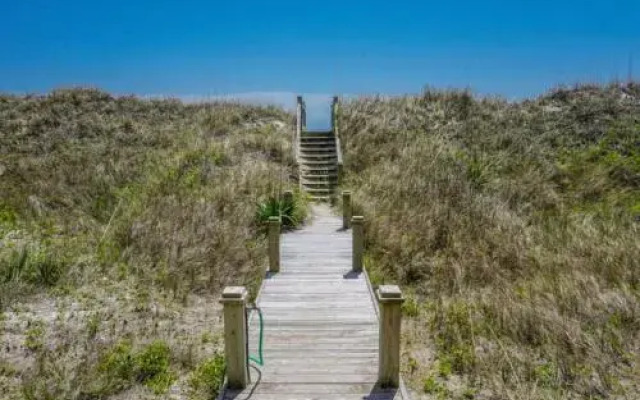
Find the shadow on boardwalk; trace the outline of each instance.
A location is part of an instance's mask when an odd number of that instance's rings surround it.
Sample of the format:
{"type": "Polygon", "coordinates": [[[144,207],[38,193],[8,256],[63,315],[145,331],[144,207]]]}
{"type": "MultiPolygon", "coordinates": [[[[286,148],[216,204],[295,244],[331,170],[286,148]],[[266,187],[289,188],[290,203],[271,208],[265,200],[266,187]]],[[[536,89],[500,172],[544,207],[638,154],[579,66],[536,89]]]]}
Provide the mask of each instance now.
{"type": "MultiPolygon", "coordinates": [[[[324,394],[304,393],[294,393],[287,395],[282,395],[279,394],[268,397],[271,399],[276,400],[340,400],[344,399],[365,400],[395,400],[399,394],[399,390],[383,388],[376,386],[368,394],[362,395],[353,395],[342,393],[337,393],[333,394],[329,393],[324,394]]],[[[223,400],[254,400],[258,398],[264,398],[264,395],[254,395],[259,389],[260,379],[254,384],[245,390],[236,390],[228,389],[220,399],[223,400]]]]}

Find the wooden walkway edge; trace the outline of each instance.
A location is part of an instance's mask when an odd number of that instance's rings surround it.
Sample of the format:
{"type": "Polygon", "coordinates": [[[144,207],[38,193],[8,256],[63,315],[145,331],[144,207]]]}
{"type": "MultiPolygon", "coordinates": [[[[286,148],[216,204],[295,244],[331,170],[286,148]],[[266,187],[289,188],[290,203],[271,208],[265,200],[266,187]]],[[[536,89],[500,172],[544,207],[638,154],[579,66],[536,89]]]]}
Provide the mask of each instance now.
{"type": "MultiPolygon", "coordinates": [[[[244,390],[225,390],[221,399],[292,400],[311,399],[346,400],[377,400],[408,399],[401,389],[384,389],[377,386],[379,326],[377,307],[366,273],[352,273],[352,231],[342,231],[342,218],[332,215],[329,205],[315,204],[312,210],[312,222],[302,229],[282,235],[280,273],[266,275],[256,302],[264,317],[264,367],[251,362],[250,370],[251,382],[244,390]]],[[[249,352],[253,355],[257,354],[259,327],[258,319],[252,317],[249,328],[249,352]]]]}

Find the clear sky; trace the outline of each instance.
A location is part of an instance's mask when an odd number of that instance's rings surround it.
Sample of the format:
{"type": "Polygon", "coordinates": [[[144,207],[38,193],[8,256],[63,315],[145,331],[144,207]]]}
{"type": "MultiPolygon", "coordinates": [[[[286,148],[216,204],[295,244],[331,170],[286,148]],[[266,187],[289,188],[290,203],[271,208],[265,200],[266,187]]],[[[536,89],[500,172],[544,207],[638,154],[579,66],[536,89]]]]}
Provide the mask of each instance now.
{"type": "Polygon", "coordinates": [[[295,93],[344,94],[380,93],[391,94],[418,92],[426,85],[437,87],[469,87],[479,93],[497,94],[512,98],[534,95],[560,83],[572,84],[581,81],[605,81],[627,78],[630,53],[635,57],[635,75],[640,75],[640,0],[584,0],[384,1],[325,0],[321,1],[234,0],[216,1],[110,0],[0,0],[0,92],[42,92],[59,87],[81,85],[97,86],[113,92],[181,96],[206,96],[226,94],[278,98],[295,93]]]}

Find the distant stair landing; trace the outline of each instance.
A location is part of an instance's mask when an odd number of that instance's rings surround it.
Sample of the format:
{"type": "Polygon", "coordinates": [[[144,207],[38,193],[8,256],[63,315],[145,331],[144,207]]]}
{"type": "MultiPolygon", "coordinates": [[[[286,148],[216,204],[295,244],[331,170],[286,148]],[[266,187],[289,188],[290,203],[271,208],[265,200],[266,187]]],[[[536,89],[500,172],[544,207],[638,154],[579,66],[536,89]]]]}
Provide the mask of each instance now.
{"type": "Polygon", "coordinates": [[[299,167],[300,185],[301,189],[310,195],[312,200],[320,202],[331,200],[338,185],[342,168],[342,156],[335,118],[337,105],[337,97],[333,97],[331,119],[332,129],[327,131],[310,131],[306,129],[306,108],[303,99],[299,95],[297,107],[297,121],[294,141],[295,157],[299,167]]]}

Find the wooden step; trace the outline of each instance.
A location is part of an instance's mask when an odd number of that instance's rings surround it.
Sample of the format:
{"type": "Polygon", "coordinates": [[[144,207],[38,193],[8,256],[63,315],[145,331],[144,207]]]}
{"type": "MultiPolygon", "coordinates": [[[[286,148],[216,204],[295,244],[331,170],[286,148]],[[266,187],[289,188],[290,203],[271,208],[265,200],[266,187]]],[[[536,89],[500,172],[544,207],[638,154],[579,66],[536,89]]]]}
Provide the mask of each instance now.
{"type": "Polygon", "coordinates": [[[303,178],[315,181],[329,181],[337,179],[337,173],[335,172],[328,172],[330,173],[320,174],[310,174],[302,173],[301,175],[303,178]]]}
{"type": "Polygon", "coordinates": [[[303,152],[335,152],[336,148],[335,144],[317,145],[315,144],[311,145],[307,144],[304,144],[300,146],[300,151],[303,152]]]}
{"type": "Polygon", "coordinates": [[[322,156],[327,155],[336,156],[338,152],[334,150],[336,149],[327,150],[329,149],[325,149],[316,151],[312,150],[301,150],[298,155],[305,156],[322,156]]]}
{"type": "Polygon", "coordinates": [[[306,142],[302,141],[304,142],[300,142],[300,148],[328,148],[335,149],[336,147],[336,142],[331,141],[316,141],[306,142]]]}
{"type": "Polygon", "coordinates": [[[334,153],[325,153],[323,154],[301,154],[300,157],[302,159],[301,162],[305,164],[306,160],[312,161],[323,160],[335,160],[338,156],[334,153]]]}
{"type": "Polygon", "coordinates": [[[302,178],[301,182],[303,185],[316,186],[320,185],[323,186],[333,186],[337,183],[337,179],[329,180],[310,180],[302,178]]]}
{"type": "Polygon", "coordinates": [[[333,131],[331,130],[306,130],[306,129],[302,131],[302,136],[314,136],[333,135],[333,131]]]}
{"type": "Polygon", "coordinates": [[[337,177],[333,179],[306,179],[304,176],[301,180],[302,185],[329,185],[333,186],[337,181],[337,177]]]}
{"type": "Polygon", "coordinates": [[[300,139],[301,143],[306,144],[335,144],[335,137],[331,136],[304,136],[304,135],[300,137],[300,139]]]}
{"type": "Polygon", "coordinates": [[[330,156],[334,157],[338,154],[337,153],[336,151],[308,151],[304,150],[306,151],[300,151],[300,156],[305,156],[313,158],[316,157],[325,157],[330,156]]]}
{"type": "Polygon", "coordinates": [[[333,185],[337,183],[338,179],[335,175],[331,177],[329,176],[318,175],[316,176],[310,175],[312,176],[302,176],[301,180],[300,181],[303,185],[308,184],[310,185],[315,184],[329,184],[333,185]],[[320,180],[315,178],[320,177],[320,180]]]}
{"type": "Polygon", "coordinates": [[[335,160],[313,160],[315,161],[309,160],[302,160],[300,164],[304,167],[308,167],[327,166],[335,166],[335,160]]]}
{"type": "Polygon", "coordinates": [[[303,184],[303,186],[304,190],[310,193],[311,190],[318,189],[325,189],[329,192],[333,192],[333,187],[334,189],[335,185],[319,184],[303,184]]]}
{"type": "Polygon", "coordinates": [[[305,168],[301,168],[301,176],[306,177],[314,175],[329,175],[336,174],[337,172],[337,167],[338,166],[334,165],[333,166],[321,167],[314,167],[316,168],[309,167],[305,168]]]}

